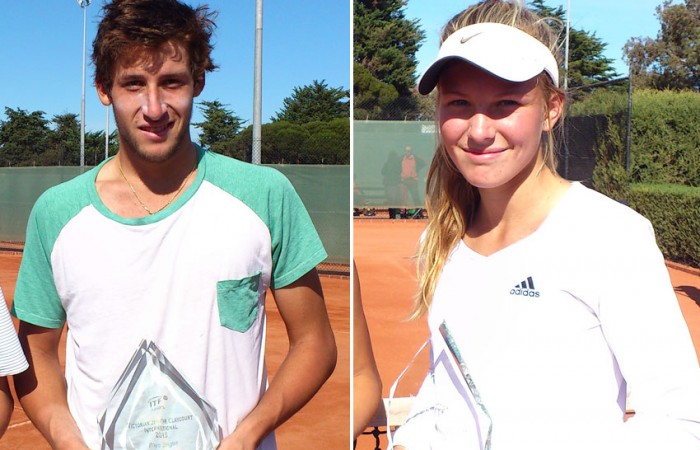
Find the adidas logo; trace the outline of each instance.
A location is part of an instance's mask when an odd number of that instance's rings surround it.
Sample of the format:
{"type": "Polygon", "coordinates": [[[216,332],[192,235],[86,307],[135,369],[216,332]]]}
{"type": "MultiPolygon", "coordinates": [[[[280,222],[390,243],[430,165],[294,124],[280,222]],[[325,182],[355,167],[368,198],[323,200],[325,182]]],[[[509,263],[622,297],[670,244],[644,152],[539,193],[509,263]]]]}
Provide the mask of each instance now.
{"type": "Polygon", "coordinates": [[[534,282],[532,277],[528,277],[527,279],[517,284],[516,284],[514,288],[510,290],[510,295],[515,295],[536,298],[540,297],[540,292],[535,290],[534,282]]]}

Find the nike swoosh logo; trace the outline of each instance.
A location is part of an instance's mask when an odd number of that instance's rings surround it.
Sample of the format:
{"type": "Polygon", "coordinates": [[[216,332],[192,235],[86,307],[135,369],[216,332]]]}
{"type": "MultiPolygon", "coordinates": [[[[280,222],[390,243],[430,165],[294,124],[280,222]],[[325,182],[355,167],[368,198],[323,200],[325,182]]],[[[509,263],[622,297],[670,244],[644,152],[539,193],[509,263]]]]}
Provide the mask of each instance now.
{"type": "Polygon", "coordinates": [[[467,42],[469,40],[481,34],[482,34],[482,32],[478,32],[468,37],[463,37],[460,39],[460,43],[463,44],[467,42]]]}

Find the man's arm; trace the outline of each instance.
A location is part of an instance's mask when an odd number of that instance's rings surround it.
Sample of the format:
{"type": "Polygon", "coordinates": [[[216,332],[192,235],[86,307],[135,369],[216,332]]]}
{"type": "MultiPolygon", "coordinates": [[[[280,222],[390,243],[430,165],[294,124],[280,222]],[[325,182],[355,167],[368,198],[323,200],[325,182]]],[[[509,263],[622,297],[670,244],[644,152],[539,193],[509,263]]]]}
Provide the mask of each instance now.
{"type": "Polygon", "coordinates": [[[63,328],[52,329],[37,326],[21,321],[18,336],[30,365],[28,370],[14,376],[15,390],[22,406],[28,417],[47,440],[53,449],[87,449],[77,425],[68,408],[65,378],[58,357],[58,346],[63,328]]]}
{"type": "Polygon", "coordinates": [[[290,346],[287,354],[258,405],[251,412],[237,427],[231,435],[222,441],[219,449],[255,449],[262,439],[289,418],[309,401],[333,372],[337,358],[335,341],[326,309],[319,279],[315,268],[294,283],[273,292],[281,316],[286,326],[290,346]]]}

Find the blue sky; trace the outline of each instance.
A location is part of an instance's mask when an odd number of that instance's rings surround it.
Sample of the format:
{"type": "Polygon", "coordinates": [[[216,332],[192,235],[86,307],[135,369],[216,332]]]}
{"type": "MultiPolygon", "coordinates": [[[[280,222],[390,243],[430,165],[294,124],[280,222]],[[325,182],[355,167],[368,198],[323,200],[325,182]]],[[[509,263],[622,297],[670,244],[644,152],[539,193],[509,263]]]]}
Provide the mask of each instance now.
{"type": "MultiPolygon", "coordinates": [[[[570,0],[570,27],[593,33],[607,45],[604,55],[613,60],[613,66],[620,76],[627,76],[628,69],[622,58],[622,48],[630,38],[638,36],[656,38],[660,25],[654,9],[661,4],[663,0],[570,0]]],[[[409,0],[406,10],[406,16],[411,19],[419,17],[423,29],[426,33],[426,39],[417,56],[419,62],[418,75],[424,71],[436,55],[439,44],[439,34],[442,27],[452,16],[460,11],[467,5],[476,2],[460,0],[409,0]]],[[[555,8],[560,5],[566,10],[567,0],[546,0],[545,5],[555,8]]]]}
{"type": "MultiPolygon", "coordinates": [[[[80,114],[82,53],[83,13],[75,0],[27,0],[4,2],[0,30],[0,57],[4,63],[0,75],[0,120],[4,119],[4,107],[19,108],[29,111],[45,111],[47,120],[62,112],[80,114]]],[[[284,97],[291,96],[293,88],[311,84],[313,80],[325,80],[330,87],[350,88],[350,0],[265,0],[263,30],[263,123],[280,111],[284,97]]],[[[208,76],[207,85],[199,100],[219,100],[250,124],[252,120],[255,1],[201,0],[220,12],[213,56],[220,69],[208,76]]],[[[571,0],[571,26],[594,33],[607,44],[606,55],[614,61],[614,66],[621,75],[628,73],[622,58],[622,47],[629,38],[637,36],[655,37],[660,26],[654,9],[662,0],[571,0]]],[[[419,60],[418,75],[424,70],[437,52],[439,30],[446,20],[466,5],[465,0],[408,0],[407,16],[420,19],[427,38],[417,56],[419,60]]],[[[106,110],[99,102],[91,83],[93,70],[88,64],[86,92],[86,128],[93,131],[104,129],[106,110]]],[[[88,56],[103,0],[94,0],[88,8],[87,32],[88,56]]],[[[549,6],[566,6],[566,1],[547,0],[549,6]]],[[[196,110],[193,122],[201,120],[201,114],[196,110]]],[[[191,4],[199,4],[198,0],[185,0],[191,4]]]]}
{"type": "MultiPolygon", "coordinates": [[[[76,0],[27,0],[4,2],[0,24],[0,57],[3,62],[0,72],[0,120],[5,120],[5,107],[18,108],[28,111],[44,111],[49,120],[55,115],[66,113],[80,114],[83,32],[83,12],[76,0]]],[[[284,98],[292,95],[293,88],[311,84],[315,80],[325,80],[329,87],[350,89],[350,3],[346,0],[305,0],[301,1],[263,0],[263,56],[262,121],[266,122],[282,108],[284,98]]],[[[205,90],[198,100],[219,100],[248,123],[252,124],[254,66],[255,0],[184,0],[191,5],[206,4],[219,12],[213,57],[220,69],[208,75],[205,90]]],[[[86,84],[86,129],[94,131],[104,130],[107,110],[99,102],[92,83],[93,68],[89,63],[90,47],[95,34],[103,0],[93,0],[87,11],[87,50],[88,60],[86,84]]],[[[196,110],[193,122],[202,121],[201,114],[196,110]]],[[[111,120],[110,131],[115,129],[111,120]]]]}

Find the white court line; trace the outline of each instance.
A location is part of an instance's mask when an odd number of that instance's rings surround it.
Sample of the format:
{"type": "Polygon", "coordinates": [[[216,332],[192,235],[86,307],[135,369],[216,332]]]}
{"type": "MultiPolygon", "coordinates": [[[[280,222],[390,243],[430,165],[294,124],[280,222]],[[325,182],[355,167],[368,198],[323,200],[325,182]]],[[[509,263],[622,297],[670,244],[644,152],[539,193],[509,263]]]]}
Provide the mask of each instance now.
{"type": "Polygon", "coordinates": [[[7,429],[11,429],[28,424],[32,424],[30,420],[26,420],[26,421],[9,425],[7,429]]]}

